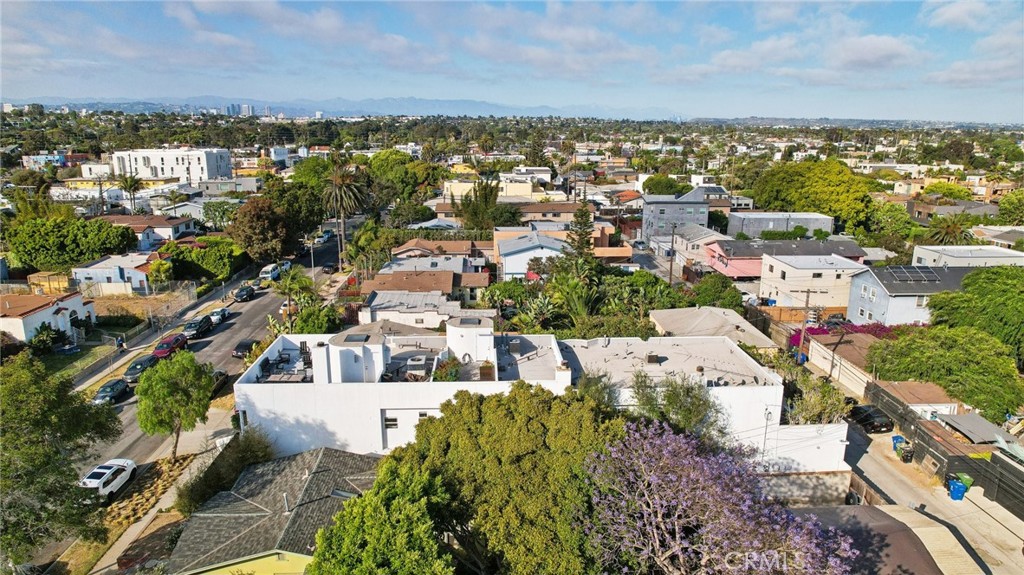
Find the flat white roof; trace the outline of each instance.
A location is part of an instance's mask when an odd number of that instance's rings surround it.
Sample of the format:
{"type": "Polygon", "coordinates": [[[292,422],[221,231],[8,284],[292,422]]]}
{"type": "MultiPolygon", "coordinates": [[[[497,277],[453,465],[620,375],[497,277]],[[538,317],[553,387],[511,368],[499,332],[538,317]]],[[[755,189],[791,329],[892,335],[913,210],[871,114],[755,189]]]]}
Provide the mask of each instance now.
{"type": "Polygon", "coordinates": [[[765,259],[774,259],[791,267],[797,269],[866,269],[867,266],[858,263],[843,257],[834,255],[826,256],[816,256],[812,255],[802,256],[773,256],[765,254],[765,259]]]}
{"type": "Polygon", "coordinates": [[[820,213],[804,212],[730,212],[730,216],[734,215],[739,218],[750,219],[771,219],[796,217],[805,218],[822,218],[831,220],[831,217],[820,213]]]}
{"type": "Polygon", "coordinates": [[[966,245],[964,246],[916,246],[915,249],[919,249],[941,254],[959,257],[985,257],[998,256],[1024,259],[1024,252],[1020,252],[1007,248],[991,245],[966,245]]]}

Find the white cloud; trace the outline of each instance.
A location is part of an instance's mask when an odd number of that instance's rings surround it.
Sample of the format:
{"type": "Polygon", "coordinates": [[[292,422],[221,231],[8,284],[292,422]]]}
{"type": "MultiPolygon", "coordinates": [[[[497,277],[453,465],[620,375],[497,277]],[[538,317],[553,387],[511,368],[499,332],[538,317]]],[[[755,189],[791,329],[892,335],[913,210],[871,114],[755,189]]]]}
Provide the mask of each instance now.
{"type": "Polygon", "coordinates": [[[928,81],[959,87],[975,87],[979,82],[991,85],[1009,83],[1018,86],[1024,83],[1024,21],[1019,20],[1003,26],[976,41],[972,47],[974,58],[955,61],[943,70],[931,73],[927,77],[928,81]]]}
{"type": "Polygon", "coordinates": [[[732,40],[737,35],[734,31],[728,28],[712,24],[705,24],[697,27],[696,31],[696,35],[701,46],[705,46],[718,45],[732,40]]]}
{"type": "Polygon", "coordinates": [[[726,50],[718,53],[711,58],[711,64],[727,71],[753,71],[763,68],[766,64],[779,62],[801,60],[805,56],[795,35],[784,35],[769,38],[752,43],[749,48],[738,50],[726,50]]]}
{"type": "Polygon", "coordinates": [[[831,67],[852,71],[888,69],[905,67],[921,63],[925,55],[912,46],[910,40],[886,35],[865,35],[840,39],[829,45],[831,67]]]}
{"type": "Polygon", "coordinates": [[[931,27],[944,27],[956,29],[968,29],[976,31],[984,30],[990,13],[989,5],[984,2],[973,0],[962,0],[954,2],[931,0],[923,4],[919,17],[931,27]]]}
{"type": "Polygon", "coordinates": [[[754,4],[754,9],[755,21],[757,28],[762,30],[774,28],[786,24],[796,23],[801,18],[801,5],[799,2],[791,1],[789,2],[758,2],[754,4]]]}

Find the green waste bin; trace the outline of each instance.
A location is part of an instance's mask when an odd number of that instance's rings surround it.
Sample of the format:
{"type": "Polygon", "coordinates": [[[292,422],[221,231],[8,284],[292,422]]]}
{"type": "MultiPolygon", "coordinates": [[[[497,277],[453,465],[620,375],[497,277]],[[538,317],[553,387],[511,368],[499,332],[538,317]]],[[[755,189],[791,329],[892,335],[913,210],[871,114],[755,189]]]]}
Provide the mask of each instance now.
{"type": "Polygon", "coordinates": [[[965,473],[956,473],[958,478],[966,487],[968,491],[972,485],[974,481],[972,477],[965,473]]]}

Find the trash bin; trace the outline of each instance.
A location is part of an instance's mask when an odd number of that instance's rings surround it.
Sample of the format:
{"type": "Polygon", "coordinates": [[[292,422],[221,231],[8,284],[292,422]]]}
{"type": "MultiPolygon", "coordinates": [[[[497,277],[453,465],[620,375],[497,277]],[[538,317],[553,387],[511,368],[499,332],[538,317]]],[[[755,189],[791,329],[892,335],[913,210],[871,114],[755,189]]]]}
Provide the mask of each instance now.
{"type": "Polygon", "coordinates": [[[956,473],[946,473],[943,480],[943,485],[947,492],[950,490],[950,483],[953,481],[957,481],[960,479],[956,473]]]}
{"type": "Polygon", "coordinates": [[[900,435],[894,435],[892,438],[893,451],[898,452],[900,444],[905,443],[905,438],[900,435]]]}
{"type": "Polygon", "coordinates": [[[903,463],[911,463],[913,460],[914,452],[914,448],[909,444],[905,444],[901,446],[900,458],[903,463]]]}
{"type": "Polygon", "coordinates": [[[955,501],[959,501],[963,500],[967,489],[966,485],[962,482],[958,480],[954,480],[950,482],[950,495],[951,499],[955,501]]]}
{"type": "Polygon", "coordinates": [[[969,490],[973,484],[974,481],[973,478],[965,473],[957,473],[958,480],[966,486],[966,490],[969,490]]]}

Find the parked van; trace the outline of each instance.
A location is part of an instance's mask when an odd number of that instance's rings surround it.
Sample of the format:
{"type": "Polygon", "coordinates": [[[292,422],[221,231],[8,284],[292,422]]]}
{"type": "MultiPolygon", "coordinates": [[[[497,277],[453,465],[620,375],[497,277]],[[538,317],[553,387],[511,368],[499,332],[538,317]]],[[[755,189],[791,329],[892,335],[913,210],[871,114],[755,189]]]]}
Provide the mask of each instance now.
{"type": "Polygon", "coordinates": [[[280,267],[276,264],[269,264],[262,269],[259,274],[259,278],[265,280],[275,281],[279,279],[280,275],[280,267]]]}

